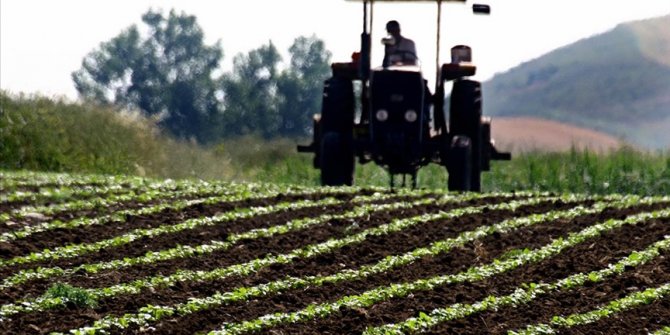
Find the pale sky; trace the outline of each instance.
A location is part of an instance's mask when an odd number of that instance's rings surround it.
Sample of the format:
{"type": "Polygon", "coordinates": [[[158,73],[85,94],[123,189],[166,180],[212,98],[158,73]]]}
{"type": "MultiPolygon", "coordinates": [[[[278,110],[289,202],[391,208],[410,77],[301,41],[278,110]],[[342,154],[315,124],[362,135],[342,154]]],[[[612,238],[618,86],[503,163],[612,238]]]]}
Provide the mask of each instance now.
{"type": "MultiPolygon", "coordinates": [[[[163,9],[166,14],[172,9],[195,16],[205,33],[207,45],[220,40],[224,51],[223,70],[229,71],[234,55],[259,47],[271,40],[285,56],[294,37],[316,34],[333,54],[333,61],[347,61],[351,53],[359,49],[359,38],[362,28],[362,4],[340,0],[131,0],[0,0],[0,88],[12,92],[37,93],[77,98],[70,73],[80,68],[82,59],[102,42],[109,40],[134,23],[142,28],[141,15],[150,8],[163,9]]],[[[449,60],[448,48],[457,44],[469,44],[473,49],[473,60],[480,68],[476,79],[483,80],[559,47],[610,29],[623,22],[670,14],[670,0],[479,0],[492,6],[492,16],[473,16],[469,4],[443,4],[442,51],[441,63],[449,60]]],[[[385,21],[396,19],[401,23],[403,35],[415,40],[425,76],[434,78],[436,4],[388,4],[376,3],[374,13],[373,64],[381,63],[381,46],[379,41],[384,34],[385,21]]]]}

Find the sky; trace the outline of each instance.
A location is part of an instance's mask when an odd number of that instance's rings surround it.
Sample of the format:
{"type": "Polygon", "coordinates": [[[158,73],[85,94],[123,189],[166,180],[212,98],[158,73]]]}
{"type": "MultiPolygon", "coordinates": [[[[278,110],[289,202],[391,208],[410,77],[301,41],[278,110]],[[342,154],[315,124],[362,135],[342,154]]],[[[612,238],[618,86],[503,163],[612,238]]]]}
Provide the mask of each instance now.
{"type": "MultiPolygon", "coordinates": [[[[76,99],[77,95],[70,74],[79,69],[83,58],[102,43],[111,39],[133,23],[142,28],[141,15],[151,8],[161,9],[167,14],[171,9],[195,16],[205,33],[206,44],[210,45],[220,40],[224,53],[222,71],[231,71],[233,57],[272,41],[288,60],[287,50],[296,37],[315,35],[324,40],[335,61],[348,61],[351,53],[358,50],[362,25],[362,3],[340,0],[65,0],[0,0],[0,88],[14,93],[23,92],[76,99]]],[[[567,44],[614,28],[619,23],[670,14],[670,0],[478,0],[492,6],[491,16],[476,16],[471,13],[471,0],[466,4],[444,2],[441,46],[442,52],[441,62],[449,62],[449,47],[459,44],[469,44],[473,50],[473,60],[479,68],[476,79],[483,80],[567,44]]],[[[379,41],[385,34],[385,22],[394,19],[400,21],[403,35],[415,41],[423,70],[427,78],[433,78],[435,70],[436,5],[432,3],[377,3],[374,8],[373,35],[373,64],[381,63],[383,49],[379,41]]]]}

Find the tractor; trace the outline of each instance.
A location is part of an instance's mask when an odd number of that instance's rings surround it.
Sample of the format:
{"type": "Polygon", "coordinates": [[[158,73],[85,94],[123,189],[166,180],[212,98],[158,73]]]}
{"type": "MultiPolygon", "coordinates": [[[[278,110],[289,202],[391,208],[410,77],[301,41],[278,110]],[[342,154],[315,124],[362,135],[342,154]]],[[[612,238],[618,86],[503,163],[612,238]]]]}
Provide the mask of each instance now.
{"type": "MultiPolygon", "coordinates": [[[[437,2],[437,45],[435,90],[431,93],[418,65],[395,64],[371,68],[371,46],[373,2],[395,2],[399,0],[349,0],[363,3],[363,29],[360,52],[353,52],[351,62],[331,64],[332,76],[324,82],[321,113],[313,116],[313,142],[306,146],[298,145],[298,151],[314,153],[313,166],[320,170],[322,186],[352,185],[356,159],[362,164],[374,162],[388,171],[390,176],[390,187],[394,187],[394,176],[401,174],[404,186],[407,175],[411,176],[412,187],[417,187],[417,172],[422,167],[434,162],[444,166],[448,173],[448,190],[481,192],[481,172],[490,170],[491,160],[511,160],[511,154],[497,151],[491,138],[491,119],[482,115],[481,83],[468,78],[476,74],[476,67],[471,63],[472,53],[469,46],[459,45],[451,48],[451,62],[440,65],[440,35],[442,2],[466,3],[466,0],[400,0],[407,2],[437,2]],[[445,104],[446,96],[445,85],[452,82],[447,119],[445,104]]],[[[472,8],[475,14],[490,14],[490,5],[474,4],[472,8]]]]}

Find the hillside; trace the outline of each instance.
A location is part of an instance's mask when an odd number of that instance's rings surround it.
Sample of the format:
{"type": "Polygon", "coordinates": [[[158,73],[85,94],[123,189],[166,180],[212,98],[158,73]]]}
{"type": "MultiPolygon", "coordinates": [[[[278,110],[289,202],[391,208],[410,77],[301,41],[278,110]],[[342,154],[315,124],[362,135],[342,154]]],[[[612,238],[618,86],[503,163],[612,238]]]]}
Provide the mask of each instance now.
{"type": "Polygon", "coordinates": [[[484,90],[487,114],[497,116],[530,116],[565,122],[605,132],[616,137],[650,148],[662,148],[670,146],[670,114],[670,24],[670,15],[662,17],[620,25],[608,32],[582,40],[520,65],[504,73],[499,74],[484,84],[484,90]]]}

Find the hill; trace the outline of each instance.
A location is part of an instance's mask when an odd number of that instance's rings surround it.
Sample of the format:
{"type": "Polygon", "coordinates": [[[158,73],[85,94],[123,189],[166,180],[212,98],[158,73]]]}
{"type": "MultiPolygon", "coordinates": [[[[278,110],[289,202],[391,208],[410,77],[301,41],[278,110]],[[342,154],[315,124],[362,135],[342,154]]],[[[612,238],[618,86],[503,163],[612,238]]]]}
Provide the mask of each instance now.
{"type": "Polygon", "coordinates": [[[670,24],[670,15],[619,25],[611,31],[575,42],[496,76],[484,84],[484,90],[487,114],[497,116],[530,116],[565,122],[605,132],[613,136],[650,148],[664,148],[670,146],[670,114],[670,24]]]}

